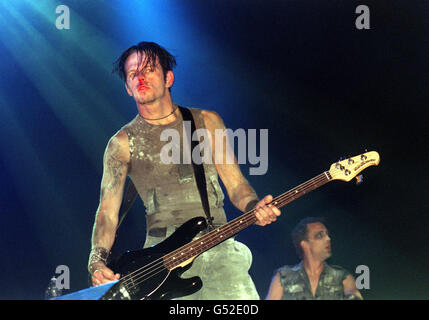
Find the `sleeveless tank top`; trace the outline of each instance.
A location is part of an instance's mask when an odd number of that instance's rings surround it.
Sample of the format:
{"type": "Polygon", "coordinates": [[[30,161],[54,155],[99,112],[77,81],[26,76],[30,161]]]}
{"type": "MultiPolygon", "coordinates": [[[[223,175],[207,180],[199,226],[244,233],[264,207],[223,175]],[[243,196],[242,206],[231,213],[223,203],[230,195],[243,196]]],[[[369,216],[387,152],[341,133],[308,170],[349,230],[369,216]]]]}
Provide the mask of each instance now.
{"type": "MultiPolygon", "coordinates": [[[[200,216],[206,217],[203,209],[194,174],[192,164],[188,164],[181,160],[179,164],[175,163],[166,164],[161,158],[161,152],[164,146],[168,143],[170,147],[178,148],[183,156],[183,145],[187,139],[183,139],[184,133],[184,122],[180,112],[175,122],[164,125],[153,125],[148,123],[139,115],[123,127],[128,136],[130,155],[130,165],[128,175],[133,182],[146,208],[146,220],[148,233],[153,229],[169,227],[173,226],[177,227],[193,217],[200,216]],[[161,141],[161,133],[167,129],[173,129],[179,133],[180,141],[173,139],[166,141],[161,141]]],[[[224,194],[219,184],[217,171],[214,165],[204,163],[204,167],[207,185],[207,191],[211,214],[215,225],[221,225],[226,223],[226,217],[223,207],[224,194]]],[[[205,128],[204,121],[200,109],[190,108],[195,121],[196,129],[205,128]]]]}
{"type": "Polygon", "coordinates": [[[350,273],[342,267],[329,265],[325,262],[324,268],[320,276],[315,296],[313,296],[309,280],[301,261],[297,266],[284,266],[275,271],[280,273],[280,282],[283,288],[283,300],[339,300],[350,299],[350,297],[345,296],[344,293],[343,281],[350,273]]]}

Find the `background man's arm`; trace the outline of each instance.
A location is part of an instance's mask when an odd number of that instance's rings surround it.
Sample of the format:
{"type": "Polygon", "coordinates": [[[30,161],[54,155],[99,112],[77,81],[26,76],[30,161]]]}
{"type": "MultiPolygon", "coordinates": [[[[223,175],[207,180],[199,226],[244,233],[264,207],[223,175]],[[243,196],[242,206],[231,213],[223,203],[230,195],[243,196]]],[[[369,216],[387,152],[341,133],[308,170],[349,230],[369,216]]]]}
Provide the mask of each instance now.
{"type": "Polygon", "coordinates": [[[356,297],[361,300],[363,300],[363,298],[356,286],[355,280],[353,276],[349,274],[345,279],[343,282],[344,291],[344,295],[347,296],[352,296],[356,297]]]}

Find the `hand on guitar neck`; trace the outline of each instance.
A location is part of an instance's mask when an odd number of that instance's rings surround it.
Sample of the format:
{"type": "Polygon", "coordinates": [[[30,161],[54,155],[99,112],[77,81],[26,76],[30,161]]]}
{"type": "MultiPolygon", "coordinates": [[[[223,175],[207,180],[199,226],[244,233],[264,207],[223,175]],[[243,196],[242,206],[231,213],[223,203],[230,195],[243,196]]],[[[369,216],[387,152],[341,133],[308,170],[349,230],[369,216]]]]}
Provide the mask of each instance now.
{"type": "Polygon", "coordinates": [[[270,203],[274,200],[272,195],[268,195],[261,199],[255,206],[255,215],[257,220],[255,224],[260,226],[264,226],[273,222],[277,220],[277,217],[281,215],[281,211],[274,205],[270,203]]]}

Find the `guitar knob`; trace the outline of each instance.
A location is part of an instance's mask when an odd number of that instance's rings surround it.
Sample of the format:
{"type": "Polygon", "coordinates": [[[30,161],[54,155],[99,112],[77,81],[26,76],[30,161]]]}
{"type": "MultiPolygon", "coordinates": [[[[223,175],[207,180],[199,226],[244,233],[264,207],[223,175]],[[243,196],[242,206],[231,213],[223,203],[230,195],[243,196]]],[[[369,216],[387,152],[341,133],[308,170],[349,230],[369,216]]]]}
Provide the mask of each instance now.
{"type": "Polygon", "coordinates": [[[335,169],[340,169],[341,165],[337,162],[335,165],[335,169]]]}
{"type": "Polygon", "coordinates": [[[350,170],[346,169],[345,172],[346,177],[347,176],[351,173],[350,170]]]}
{"type": "Polygon", "coordinates": [[[367,156],[363,154],[361,156],[361,160],[363,160],[363,161],[367,159],[367,156]]]}
{"type": "Polygon", "coordinates": [[[349,166],[350,165],[354,163],[354,160],[353,159],[349,159],[348,162],[349,166]]]}
{"type": "Polygon", "coordinates": [[[363,175],[358,175],[356,178],[356,185],[358,185],[362,183],[363,181],[363,175]]]}

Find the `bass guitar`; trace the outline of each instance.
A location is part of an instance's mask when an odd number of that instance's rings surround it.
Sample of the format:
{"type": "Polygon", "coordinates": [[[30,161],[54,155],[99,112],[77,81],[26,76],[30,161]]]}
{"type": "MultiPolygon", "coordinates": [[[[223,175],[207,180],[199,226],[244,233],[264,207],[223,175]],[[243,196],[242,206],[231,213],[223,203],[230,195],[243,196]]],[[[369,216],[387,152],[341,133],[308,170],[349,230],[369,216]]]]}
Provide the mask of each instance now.
{"type": "MultiPolygon", "coordinates": [[[[169,237],[159,244],[153,247],[134,251],[128,251],[109,263],[108,267],[116,273],[121,274],[121,278],[109,287],[107,291],[101,296],[100,300],[151,299],[160,300],[180,297],[192,294],[200,289],[203,284],[199,277],[184,279],[180,277],[183,272],[190,268],[194,259],[204,252],[235,235],[242,230],[254,224],[256,220],[254,209],[194,240],[194,236],[208,227],[204,217],[196,217],[188,221],[181,226],[169,237]]],[[[379,164],[380,158],[378,152],[373,151],[333,163],[328,170],[273,199],[271,203],[279,208],[314,190],[331,181],[336,180],[351,181],[355,176],[360,183],[362,178],[359,173],[368,167],[379,164]]]]}

